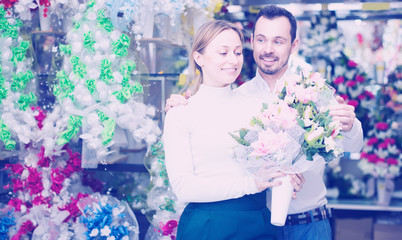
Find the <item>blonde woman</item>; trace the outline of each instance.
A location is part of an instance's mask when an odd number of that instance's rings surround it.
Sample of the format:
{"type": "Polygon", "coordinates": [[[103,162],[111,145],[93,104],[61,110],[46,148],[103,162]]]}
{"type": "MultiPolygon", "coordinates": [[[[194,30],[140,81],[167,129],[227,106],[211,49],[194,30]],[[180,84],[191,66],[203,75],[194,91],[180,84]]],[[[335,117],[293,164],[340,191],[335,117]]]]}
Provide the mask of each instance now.
{"type": "MultiPolygon", "coordinates": [[[[272,235],[270,224],[269,212],[266,206],[266,189],[281,184],[269,181],[284,174],[273,169],[266,171],[263,178],[257,178],[247,173],[233,158],[231,150],[235,143],[228,133],[246,125],[250,118],[241,114],[243,109],[247,107],[243,99],[233,93],[230,86],[236,79],[240,73],[243,62],[243,35],[240,29],[231,23],[221,20],[215,20],[202,25],[195,36],[192,51],[190,55],[190,62],[194,68],[194,75],[198,78],[193,87],[195,93],[189,100],[187,105],[172,108],[166,115],[164,129],[164,140],[166,163],[169,179],[174,192],[181,201],[189,202],[180,219],[177,234],[177,239],[270,239],[272,235]]],[[[296,189],[300,189],[302,184],[299,178],[293,175],[293,184],[296,189]]]]}

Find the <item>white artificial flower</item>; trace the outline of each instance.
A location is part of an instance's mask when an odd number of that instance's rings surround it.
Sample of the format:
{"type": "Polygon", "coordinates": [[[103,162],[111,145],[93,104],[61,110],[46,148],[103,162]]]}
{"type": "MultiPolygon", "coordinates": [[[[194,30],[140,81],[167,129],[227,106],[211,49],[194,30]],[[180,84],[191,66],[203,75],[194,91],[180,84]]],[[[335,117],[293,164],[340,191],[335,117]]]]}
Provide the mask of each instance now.
{"type": "Polygon", "coordinates": [[[92,230],[89,236],[91,237],[95,237],[98,236],[99,232],[100,231],[96,228],[92,229],[92,230]]]}
{"type": "Polygon", "coordinates": [[[101,232],[101,236],[110,236],[111,230],[109,227],[110,226],[104,226],[106,227],[102,228],[100,232],[101,232]]]}

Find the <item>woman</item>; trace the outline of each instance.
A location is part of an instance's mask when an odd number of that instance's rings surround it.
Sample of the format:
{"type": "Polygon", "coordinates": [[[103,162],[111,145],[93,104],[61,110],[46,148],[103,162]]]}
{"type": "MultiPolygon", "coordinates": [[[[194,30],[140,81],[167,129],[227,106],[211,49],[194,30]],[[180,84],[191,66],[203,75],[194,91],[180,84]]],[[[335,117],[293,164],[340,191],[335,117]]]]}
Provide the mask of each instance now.
{"type": "Polygon", "coordinates": [[[234,159],[231,150],[235,142],[228,133],[240,128],[248,123],[250,117],[241,115],[242,108],[246,108],[244,101],[232,93],[230,86],[236,79],[240,73],[243,62],[242,48],[243,36],[241,31],[234,25],[226,21],[216,20],[204,24],[195,35],[190,61],[194,66],[194,73],[196,80],[193,86],[196,92],[190,99],[188,105],[173,108],[166,115],[164,129],[164,144],[167,170],[170,182],[175,193],[180,200],[189,203],[180,218],[177,235],[177,239],[267,239],[271,236],[269,224],[269,213],[266,207],[265,189],[281,184],[268,181],[273,178],[283,176],[283,173],[267,170],[262,179],[248,174],[234,159]]]}

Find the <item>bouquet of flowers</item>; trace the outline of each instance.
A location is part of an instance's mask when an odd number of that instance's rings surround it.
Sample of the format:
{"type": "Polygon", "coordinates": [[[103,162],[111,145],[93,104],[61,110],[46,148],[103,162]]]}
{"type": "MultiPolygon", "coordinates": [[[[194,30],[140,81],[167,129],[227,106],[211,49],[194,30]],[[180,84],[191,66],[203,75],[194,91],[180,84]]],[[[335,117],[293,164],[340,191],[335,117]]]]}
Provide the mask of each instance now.
{"type": "Polygon", "coordinates": [[[312,161],[320,155],[326,162],[342,156],[342,150],[336,140],[341,138],[340,131],[340,124],[332,119],[329,113],[328,105],[336,103],[333,97],[333,91],[331,87],[325,84],[325,79],[321,78],[320,73],[303,73],[301,78],[296,78],[286,79],[283,83],[282,89],[278,94],[276,99],[270,103],[264,103],[260,114],[252,118],[249,128],[243,128],[231,134],[240,145],[235,147],[235,156],[240,161],[252,162],[258,165],[265,161],[271,161],[279,166],[283,166],[282,170],[293,172],[301,172],[307,170],[300,164],[303,160],[312,161]]]}
{"type": "MultiPolygon", "coordinates": [[[[325,84],[325,79],[321,78],[320,73],[310,73],[302,72],[301,77],[289,78],[284,80],[275,100],[270,103],[264,103],[260,114],[252,118],[250,126],[229,134],[240,144],[234,147],[235,158],[257,177],[260,169],[267,165],[278,166],[281,171],[292,173],[303,172],[321,160],[329,161],[335,158],[341,157],[343,150],[339,147],[340,131],[340,123],[333,120],[329,113],[328,105],[336,103],[332,88],[325,84]]],[[[275,225],[283,225],[287,212],[287,208],[280,223],[271,221],[275,225]]],[[[271,208],[273,217],[277,208],[273,206],[271,208]]],[[[273,198],[275,194],[276,186],[273,190],[273,198]]],[[[288,196],[290,201],[292,188],[288,196]]],[[[282,179],[282,185],[286,185],[282,179]]],[[[274,204],[274,198],[271,203],[274,204]]]]}

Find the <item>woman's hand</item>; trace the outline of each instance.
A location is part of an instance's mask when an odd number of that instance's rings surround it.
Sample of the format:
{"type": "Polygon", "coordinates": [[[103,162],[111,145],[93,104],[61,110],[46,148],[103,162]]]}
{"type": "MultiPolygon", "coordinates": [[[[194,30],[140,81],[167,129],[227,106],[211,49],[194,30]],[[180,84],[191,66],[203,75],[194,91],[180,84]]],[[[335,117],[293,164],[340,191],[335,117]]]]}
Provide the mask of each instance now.
{"type": "Polygon", "coordinates": [[[268,188],[281,185],[283,183],[280,181],[272,181],[273,179],[287,175],[285,174],[287,173],[280,172],[277,167],[272,164],[265,164],[259,168],[256,174],[257,179],[255,180],[257,188],[260,192],[268,188]]]}

